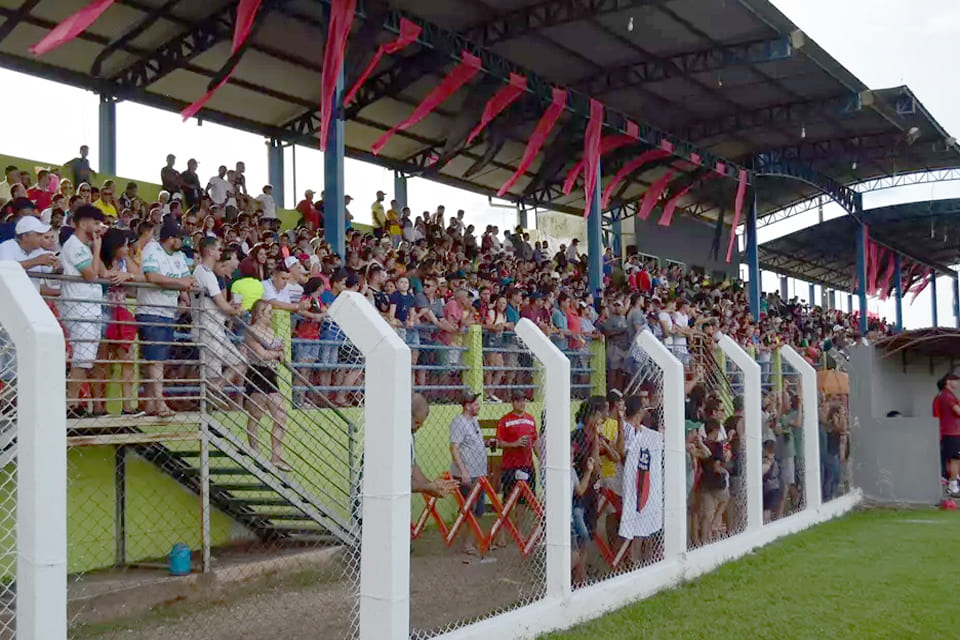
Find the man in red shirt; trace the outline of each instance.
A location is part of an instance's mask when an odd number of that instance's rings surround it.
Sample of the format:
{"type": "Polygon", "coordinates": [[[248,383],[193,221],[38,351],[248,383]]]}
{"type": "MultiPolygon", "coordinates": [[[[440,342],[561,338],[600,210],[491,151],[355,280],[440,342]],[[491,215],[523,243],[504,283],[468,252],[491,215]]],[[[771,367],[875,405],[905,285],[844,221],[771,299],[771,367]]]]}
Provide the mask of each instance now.
{"type": "Polygon", "coordinates": [[[312,230],[320,228],[320,213],[314,203],[315,192],[312,190],[306,190],[304,197],[297,205],[296,209],[301,215],[303,219],[303,224],[312,230]]]}
{"type": "Polygon", "coordinates": [[[960,486],[958,486],[958,477],[960,477],[960,398],[960,377],[951,371],[943,379],[944,387],[936,398],[936,404],[938,411],[941,445],[941,454],[949,480],[948,491],[954,497],[960,496],[960,486]]]}
{"type": "Polygon", "coordinates": [[[38,174],[38,184],[34,187],[28,190],[28,198],[36,204],[39,211],[42,211],[50,207],[53,194],[49,191],[50,173],[48,170],[40,170],[38,174]]]}
{"type": "Polygon", "coordinates": [[[496,432],[498,445],[503,451],[501,466],[501,488],[504,501],[506,501],[518,481],[523,480],[535,491],[536,485],[533,457],[535,444],[537,439],[537,429],[535,419],[525,411],[526,399],[525,391],[515,390],[512,395],[512,410],[502,417],[498,423],[496,432]]]}

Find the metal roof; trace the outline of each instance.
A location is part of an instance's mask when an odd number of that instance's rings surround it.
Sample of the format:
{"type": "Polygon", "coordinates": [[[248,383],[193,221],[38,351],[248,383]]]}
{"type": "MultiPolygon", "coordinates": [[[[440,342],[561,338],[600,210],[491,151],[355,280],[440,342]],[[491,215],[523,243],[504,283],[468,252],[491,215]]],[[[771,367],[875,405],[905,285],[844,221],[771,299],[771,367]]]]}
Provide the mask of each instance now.
{"type": "MultiPolygon", "coordinates": [[[[790,174],[839,194],[846,183],[929,168],[960,166],[958,148],[906,87],[871,92],[766,0],[399,0],[389,5],[377,0],[360,0],[347,58],[348,85],[380,43],[390,39],[401,14],[425,26],[419,43],[384,59],[346,114],[347,155],[487,194],[494,193],[514,171],[551,83],[575,89],[570,108],[537,161],[509,194],[512,199],[569,212],[582,212],[582,188],[565,197],[559,190],[567,170],[580,156],[587,95],[608,105],[607,132],[623,126],[624,116],[641,124],[644,142],[604,155],[603,168],[606,179],[667,131],[676,139],[677,156],[696,154],[742,163],[774,175],[790,174]],[[482,56],[486,73],[412,128],[395,136],[378,158],[370,155],[370,145],[385,131],[404,118],[449,69],[463,47],[482,56]],[[514,69],[536,77],[535,90],[495,121],[484,135],[467,147],[462,143],[487,99],[514,69]]],[[[83,36],[36,61],[26,49],[87,0],[0,0],[0,65],[70,83],[120,98],[178,110],[198,97],[229,56],[235,0],[119,0],[83,36]]],[[[265,0],[255,33],[231,81],[212,99],[200,117],[289,142],[314,145],[327,0],[265,0]]],[[[711,171],[675,157],[645,167],[625,181],[613,204],[630,204],[671,165],[686,175],[675,186],[698,182],[680,208],[710,219],[733,208],[735,180],[698,181],[711,171]]],[[[766,177],[760,183],[761,214],[820,192],[802,181],[766,177]]]]}
{"type": "MultiPolygon", "coordinates": [[[[960,264],[960,199],[946,199],[889,206],[865,211],[861,218],[869,227],[869,237],[881,245],[900,253],[907,259],[933,268],[942,273],[957,276],[951,266],[960,264]]],[[[762,269],[803,280],[817,283],[839,290],[854,291],[857,222],[852,216],[841,216],[759,245],[760,265],[762,269]]]]}

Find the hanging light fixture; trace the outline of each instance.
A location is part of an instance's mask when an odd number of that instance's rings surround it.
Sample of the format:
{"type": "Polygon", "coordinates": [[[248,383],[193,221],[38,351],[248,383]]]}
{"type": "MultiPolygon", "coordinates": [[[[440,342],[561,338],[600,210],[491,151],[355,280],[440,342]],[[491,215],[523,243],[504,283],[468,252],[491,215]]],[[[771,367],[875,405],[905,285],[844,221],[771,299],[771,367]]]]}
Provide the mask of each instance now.
{"type": "Polygon", "coordinates": [[[634,29],[634,20],[633,16],[631,16],[628,21],[627,28],[628,32],[632,32],[634,29]]]}
{"type": "Polygon", "coordinates": [[[801,125],[801,131],[800,135],[801,139],[805,139],[806,138],[806,134],[805,123],[801,125]]]}

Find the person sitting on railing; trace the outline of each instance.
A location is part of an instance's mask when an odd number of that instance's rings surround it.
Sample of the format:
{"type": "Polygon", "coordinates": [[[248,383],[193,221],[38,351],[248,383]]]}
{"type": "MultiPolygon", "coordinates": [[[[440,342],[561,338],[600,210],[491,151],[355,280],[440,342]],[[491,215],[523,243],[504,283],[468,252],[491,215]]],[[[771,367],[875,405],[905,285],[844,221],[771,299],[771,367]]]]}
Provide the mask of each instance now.
{"type": "Polygon", "coordinates": [[[200,354],[203,368],[203,378],[208,386],[208,392],[215,405],[225,405],[223,395],[225,386],[239,384],[245,369],[240,353],[231,340],[227,328],[228,318],[238,317],[243,314],[241,303],[227,300],[228,292],[221,288],[217,275],[218,266],[221,262],[222,255],[221,240],[214,238],[203,238],[200,247],[200,260],[192,274],[198,288],[194,302],[194,340],[202,345],[200,354]]]}
{"type": "Polygon", "coordinates": [[[293,470],[282,457],[286,418],[285,401],[278,385],[277,363],[283,362],[285,353],[283,341],[276,336],[271,326],[272,310],[270,303],[260,299],[253,306],[251,313],[251,324],[246,331],[244,344],[249,364],[246,375],[244,407],[248,415],[247,432],[250,448],[256,454],[259,450],[259,421],[266,412],[272,420],[271,437],[271,463],[283,472],[293,470]]]}
{"type": "Polygon", "coordinates": [[[112,228],[106,231],[101,242],[101,260],[104,270],[114,273],[113,284],[106,290],[104,314],[107,326],[98,356],[97,381],[93,386],[94,414],[106,413],[106,385],[109,375],[111,362],[119,363],[121,377],[122,411],[123,415],[139,415],[134,387],[135,370],[132,349],[137,336],[136,319],[126,306],[129,291],[124,283],[145,280],[138,266],[129,261],[129,246],[137,240],[131,232],[112,228]]]}
{"type": "Polygon", "coordinates": [[[145,409],[150,416],[171,417],[175,413],[167,404],[163,396],[164,363],[170,359],[174,340],[174,331],[181,294],[193,288],[194,282],[184,255],[180,250],[182,246],[182,230],[171,215],[164,219],[159,235],[159,241],[147,245],[143,255],[143,269],[146,281],[164,288],[142,288],[138,290],[136,316],[138,321],[142,357],[147,362],[145,379],[146,385],[145,409]]]}
{"type": "Polygon", "coordinates": [[[96,361],[101,335],[102,312],[101,305],[103,294],[101,285],[95,282],[99,278],[113,276],[103,266],[101,259],[102,234],[105,230],[103,213],[91,205],[81,206],[74,216],[75,231],[62,247],[61,258],[64,274],[82,278],[83,282],[65,281],[62,290],[62,302],[60,307],[66,336],[70,343],[72,352],[67,388],[68,408],[68,418],[82,418],[88,415],[87,409],[79,404],[81,387],[88,379],[96,361]]]}

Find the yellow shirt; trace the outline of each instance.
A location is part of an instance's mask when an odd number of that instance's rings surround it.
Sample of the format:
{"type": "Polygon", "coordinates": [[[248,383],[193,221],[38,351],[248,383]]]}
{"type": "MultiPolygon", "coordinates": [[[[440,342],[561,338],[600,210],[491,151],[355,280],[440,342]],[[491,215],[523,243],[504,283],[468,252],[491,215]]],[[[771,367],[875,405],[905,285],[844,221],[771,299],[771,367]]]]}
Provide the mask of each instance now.
{"type": "Polygon", "coordinates": [[[231,293],[242,295],[242,307],[244,311],[249,311],[255,303],[263,297],[264,293],[264,288],[262,283],[258,280],[254,278],[241,278],[233,283],[231,287],[231,293]]]}
{"type": "MultiPolygon", "coordinates": [[[[615,444],[617,440],[619,432],[617,419],[609,418],[600,425],[599,433],[611,443],[615,444]]],[[[601,478],[616,477],[617,464],[605,457],[601,457],[601,478]]]]}
{"type": "Polygon", "coordinates": [[[399,223],[400,217],[398,213],[395,210],[391,209],[386,212],[390,235],[401,235],[402,231],[399,223]]]}
{"type": "Polygon", "coordinates": [[[93,206],[97,208],[104,213],[104,215],[115,219],[118,217],[116,208],[112,205],[106,202],[101,199],[96,200],[98,201],[93,202],[93,206]]]}
{"type": "Polygon", "coordinates": [[[376,201],[371,206],[373,217],[374,228],[383,228],[386,222],[386,218],[384,206],[380,202],[376,201]]]}

